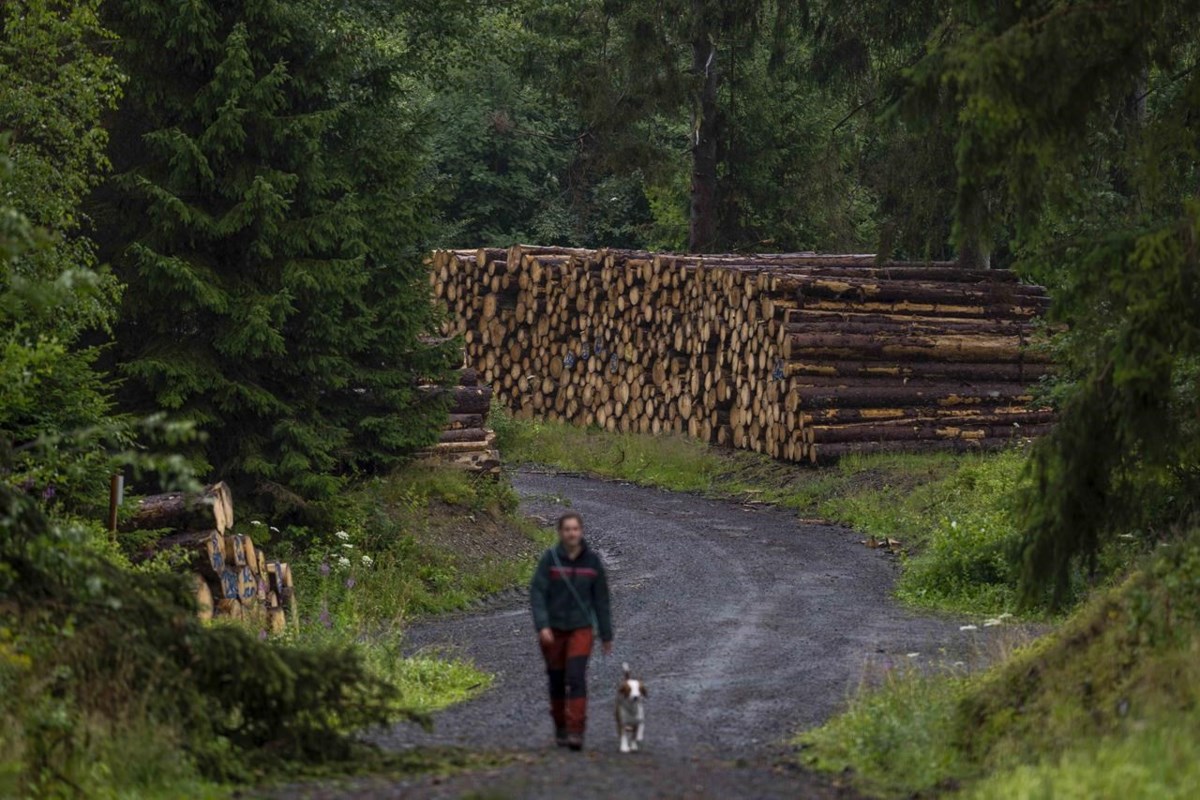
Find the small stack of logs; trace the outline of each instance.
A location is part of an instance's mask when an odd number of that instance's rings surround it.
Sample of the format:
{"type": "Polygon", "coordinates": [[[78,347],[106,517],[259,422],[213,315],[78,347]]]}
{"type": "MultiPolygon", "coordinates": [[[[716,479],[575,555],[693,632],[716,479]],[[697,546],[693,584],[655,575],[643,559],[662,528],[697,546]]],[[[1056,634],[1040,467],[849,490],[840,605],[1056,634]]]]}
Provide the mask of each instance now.
{"type": "Polygon", "coordinates": [[[1045,432],[1052,422],[1051,410],[1034,405],[1029,387],[1051,369],[1045,353],[1028,346],[1048,300],[1042,287],[1022,284],[1011,271],[964,269],[950,263],[881,262],[873,255],[677,255],[632,251],[517,246],[507,249],[436,251],[430,261],[434,295],[451,310],[451,334],[463,335],[467,362],[517,417],[556,419],[618,431],[686,433],[708,442],[759,451],[781,459],[817,462],[856,452],[984,449],[1045,432]]]}
{"type": "Polygon", "coordinates": [[[168,530],[173,531],[151,545],[144,554],[148,557],[169,550],[183,551],[185,565],[193,579],[199,616],[206,621],[216,616],[242,620],[274,633],[284,631],[289,613],[294,624],[298,624],[296,600],[291,570],[287,563],[270,560],[263,551],[257,548],[249,535],[232,532],[234,523],[232,495],[227,485],[220,481],[197,493],[175,492],[144,497],[120,527],[121,531],[148,530],[168,530]]]}
{"type": "Polygon", "coordinates": [[[421,452],[421,458],[480,474],[495,475],[500,472],[500,456],[496,448],[495,433],[487,424],[494,390],[488,385],[480,385],[478,371],[472,368],[464,368],[457,372],[455,383],[448,388],[429,385],[420,387],[427,394],[448,396],[449,408],[448,422],[440,434],[438,443],[421,452]]]}

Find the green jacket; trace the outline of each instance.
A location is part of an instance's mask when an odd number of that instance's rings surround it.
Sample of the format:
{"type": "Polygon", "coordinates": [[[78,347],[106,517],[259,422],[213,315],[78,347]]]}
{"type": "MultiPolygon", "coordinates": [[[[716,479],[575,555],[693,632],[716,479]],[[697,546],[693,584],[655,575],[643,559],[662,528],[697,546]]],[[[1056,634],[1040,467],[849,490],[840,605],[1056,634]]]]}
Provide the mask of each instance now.
{"type": "Polygon", "coordinates": [[[554,547],[561,569],[555,565],[551,549],[544,553],[535,571],[530,587],[530,596],[535,628],[539,630],[546,628],[569,630],[591,627],[594,613],[601,640],[607,642],[613,639],[609,594],[606,573],[601,558],[585,544],[576,559],[570,559],[560,543],[554,547]],[[569,580],[579,596],[578,601],[567,585],[569,580]]]}

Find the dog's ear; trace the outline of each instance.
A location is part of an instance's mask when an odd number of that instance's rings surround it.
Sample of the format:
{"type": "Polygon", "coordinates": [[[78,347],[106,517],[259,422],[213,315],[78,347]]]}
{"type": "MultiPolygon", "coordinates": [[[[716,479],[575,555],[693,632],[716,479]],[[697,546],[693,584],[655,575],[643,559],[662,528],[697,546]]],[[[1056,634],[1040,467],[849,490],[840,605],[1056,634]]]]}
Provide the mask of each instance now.
{"type": "Polygon", "coordinates": [[[648,698],[648,689],[646,684],[644,681],[640,683],[640,692],[643,698],[648,698]]]}
{"type": "Polygon", "coordinates": [[[621,688],[616,691],[623,697],[629,697],[629,684],[625,681],[621,681],[621,688]]]}

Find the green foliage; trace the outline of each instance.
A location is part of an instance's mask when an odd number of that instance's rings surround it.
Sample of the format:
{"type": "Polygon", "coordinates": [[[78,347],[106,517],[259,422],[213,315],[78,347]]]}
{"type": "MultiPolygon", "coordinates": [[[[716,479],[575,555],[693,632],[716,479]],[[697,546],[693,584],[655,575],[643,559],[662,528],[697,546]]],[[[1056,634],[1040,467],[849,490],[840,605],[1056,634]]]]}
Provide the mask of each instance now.
{"type": "Polygon", "coordinates": [[[895,793],[913,793],[964,782],[966,797],[1082,797],[1115,795],[1184,797],[1194,793],[1197,689],[1196,650],[1200,645],[1200,535],[1194,532],[1178,543],[1160,548],[1130,580],[1093,600],[1058,630],[978,676],[947,679],[937,674],[913,674],[889,679],[852,701],[846,713],[800,739],[810,746],[806,760],[820,768],[839,772],[850,766],[865,785],[895,793]]]}
{"type": "Polygon", "coordinates": [[[963,458],[946,476],[914,486],[893,486],[831,500],[822,507],[828,515],[878,537],[892,537],[901,540],[912,555],[908,558],[897,590],[901,598],[916,605],[985,613],[1017,610],[1018,571],[1011,555],[1019,536],[1014,501],[1027,454],[1016,450],[990,456],[963,458]]]}
{"type": "Polygon", "coordinates": [[[18,723],[7,731],[6,750],[19,760],[15,779],[24,794],[53,794],[80,778],[81,754],[97,751],[87,738],[105,720],[126,736],[157,729],[166,730],[201,774],[217,777],[242,776],[257,768],[255,754],[269,748],[275,759],[308,761],[344,758],[351,754],[351,732],[407,714],[396,687],[374,673],[356,650],[344,645],[318,649],[260,642],[248,632],[229,626],[203,627],[196,619],[186,580],[163,573],[125,571],[96,553],[96,532],[75,525],[51,523],[30,499],[3,488],[0,498],[0,606],[3,610],[5,706],[18,723]]]}
{"type": "Polygon", "coordinates": [[[859,784],[875,793],[891,795],[905,792],[911,787],[936,786],[945,776],[955,774],[954,723],[956,707],[971,686],[969,679],[952,672],[939,671],[930,676],[904,666],[887,665],[877,669],[881,674],[872,681],[864,682],[850,699],[847,708],[829,723],[799,737],[798,741],[806,747],[804,758],[808,765],[822,771],[839,772],[850,765],[859,784]]]}
{"type": "Polygon", "coordinates": [[[84,337],[107,329],[112,320],[117,287],[110,273],[98,267],[80,205],[85,195],[98,184],[107,163],[103,152],[108,138],[100,119],[113,108],[120,93],[119,73],[104,50],[110,37],[96,19],[96,2],[69,3],[52,0],[15,0],[0,11],[0,205],[0,388],[0,450],[8,468],[3,480],[83,508],[103,495],[109,470],[106,449],[129,441],[119,418],[114,420],[106,386],[93,366],[98,350],[83,345],[84,337]],[[99,430],[66,461],[42,444],[70,431],[99,430]]]}
{"type": "Polygon", "coordinates": [[[472,475],[459,470],[421,464],[372,480],[345,497],[336,514],[344,528],[327,534],[311,534],[304,550],[293,559],[294,571],[307,589],[302,595],[302,616],[335,631],[390,630],[417,616],[462,609],[486,596],[526,582],[545,540],[544,533],[517,513],[517,497],[508,482],[472,475]]]}
{"type": "MultiPolygon", "coordinates": [[[[426,65],[443,226],[438,239],[452,246],[504,245],[528,240],[577,245],[687,249],[697,86],[692,70],[692,42],[711,38],[715,45],[719,87],[714,125],[719,164],[715,199],[719,238],[711,246],[727,249],[867,248],[874,235],[874,194],[860,179],[871,171],[860,157],[861,130],[839,124],[854,98],[822,86],[811,74],[813,22],[785,3],[667,3],[654,6],[586,0],[486,4],[465,21],[457,9],[431,14],[446,22],[421,50],[426,65]]],[[[418,11],[408,26],[431,27],[418,11]]]]}
{"type": "Polygon", "coordinates": [[[1200,14],[1196,4],[1141,0],[1095,5],[1051,1],[984,8],[972,3],[955,4],[944,35],[915,69],[908,105],[916,116],[953,102],[957,116],[957,222],[961,237],[987,237],[1008,218],[1014,226],[1019,266],[1056,289],[1056,314],[1073,327],[1060,348],[1065,379],[1061,423],[1036,451],[1025,512],[1024,572],[1029,597],[1050,585],[1058,602],[1069,596],[1074,568],[1095,569],[1099,553],[1115,533],[1132,530],[1151,541],[1192,518],[1200,473],[1195,415],[1200,296],[1195,242],[1198,222],[1196,127],[1200,85],[1195,44],[1200,14]]]}
{"type": "Polygon", "coordinates": [[[616,434],[598,429],[586,429],[555,422],[515,420],[502,409],[494,410],[491,418],[498,437],[498,446],[507,459],[516,463],[534,463],[572,472],[580,472],[652,485],[679,491],[705,491],[711,489],[722,463],[720,458],[699,441],[680,435],[653,436],[634,434],[616,434]]]}
{"type": "Polygon", "coordinates": [[[215,473],[285,510],[335,493],[352,471],[386,468],[431,439],[442,408],[416,394],[417,377],[438,377],[444,366],[442,349],[421,343],[433,320],[419,254],[422,226],[414,122],[407,106],[402,45],[380,32],[383,22],[359,4],[329,15],[321,5],[260,1],[195,3],[182,10],[146,0],[115,0],[106,5],[106,21],[120,37],[116,58],[129,76],[128,97],[113,120],[111,157],[117,174],[96,198],[103,254],[128,284],[117,332],[116,368],[124,379],[122,402],[137,411],[165,409],[209,433],[198,457],[215,473]]]}

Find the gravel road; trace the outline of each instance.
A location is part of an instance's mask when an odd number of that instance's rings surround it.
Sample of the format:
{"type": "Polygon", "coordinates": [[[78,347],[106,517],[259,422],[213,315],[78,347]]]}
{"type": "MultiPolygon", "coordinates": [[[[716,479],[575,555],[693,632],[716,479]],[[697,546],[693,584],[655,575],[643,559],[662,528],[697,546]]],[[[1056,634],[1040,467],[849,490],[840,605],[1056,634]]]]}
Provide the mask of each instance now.
{"type": "Polygon", "coordinates": [[[553,752],[542,668],[523,592],[506,594],[473,613],[435,618],[414,626],[408,635],[414,649],[432,648],[464,655],[496,675],[495,687],[480,698],[438,714],[432,734],[405,724],[380,738],[387,747],[454,745],[517,752],[520,758],[509,766],[442,779],[360,784],[347,796],[384,797],[642,798],[697,797],[819,797],[850,796],[822,779],[783,765],[784,741],[799,729],[822,722],[838,709],[858,683],[867,664],[972,660],[986,631],[960,632],[960,621],[903,610],[890,595],[896,565],[845,528],[799,523],[791,512],[577,477],[523,472],[514,478],[529,513],[551,519],[568,507],[584,515],[588,540],[607,562],[613,596],[616,648],[612,658],[594,657],[590,674],[591,713],[586,753],[553,752]],[[647,744],[641,754],[618,755],[611,708],[621,662],[628,661],[649,686],[647,744]]]}

